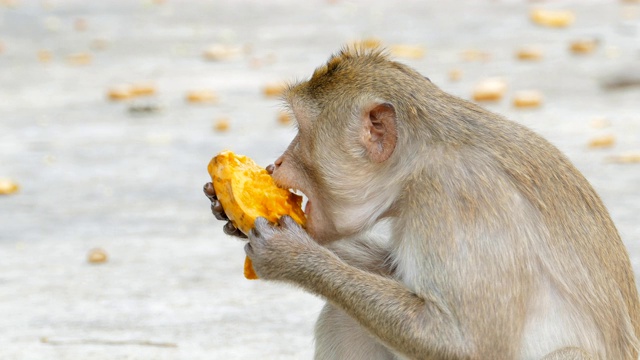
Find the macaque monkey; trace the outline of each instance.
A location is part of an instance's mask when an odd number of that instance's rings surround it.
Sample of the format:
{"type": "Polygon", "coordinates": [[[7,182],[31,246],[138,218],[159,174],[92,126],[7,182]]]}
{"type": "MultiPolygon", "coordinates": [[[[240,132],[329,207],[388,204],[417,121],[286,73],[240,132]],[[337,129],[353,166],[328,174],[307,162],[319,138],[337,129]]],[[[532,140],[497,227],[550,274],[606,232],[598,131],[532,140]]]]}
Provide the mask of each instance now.
{"type": "MultiPolygon", "coordinates": [[[[285,151],[268,169],[279,187],[300,190],[308,197],[306,230],[286,216],[274,225],[259,217],[244,249],[260,278],[294,284],[327,300],[316,326],[316,359],[540,359],[552,360],[638,359],[640,308],[629,256],[609,215],[593,188],[559,150],[530,130],[478,106],[445,93],[413,69],[388,59],[384,52],[345,48],[313,73],[310,79],[290,86],[284,98],[296,120],[299,132],[285,151]],[[382,238],[372,231],[376,226],[388,230],[382,238]]],[[[204,185],[217,218],[226,218],[211,184],[204,185]]],[[[239,235],[232,225],[225,226],[226,233],[239,235]]]]}

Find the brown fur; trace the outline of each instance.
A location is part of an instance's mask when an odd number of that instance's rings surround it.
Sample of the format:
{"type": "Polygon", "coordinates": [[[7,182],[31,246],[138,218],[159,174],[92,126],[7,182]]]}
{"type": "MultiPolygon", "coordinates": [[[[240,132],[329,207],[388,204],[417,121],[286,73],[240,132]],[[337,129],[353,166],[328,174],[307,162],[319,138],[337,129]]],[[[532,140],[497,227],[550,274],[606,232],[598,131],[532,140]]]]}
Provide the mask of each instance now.
{"type": "Polygon", "coordinates": [[[412,69],[388,59],[383,52],[345,49],[315,71],[311,79],[291,86],[285,99],[299,122],[299,134],[277,162],[272,175],[281,186],[301,189],[313,204],[306,233],[286,220],[278,229],[258,221],[246,250],[261,278],[292,282],[329,300],[317,325],[317,359],[343,358],[347,359],[404,357],[419,359],[515,359],[535,357],[549,359],[637,359],[640,316],[638,296],[627,252],[603,204],[588,182],[555,147],[529,130],[466,101],[448,95],[412,69]],[[389,224],[378,242],[365,234],[384,219],[389,224]]]}

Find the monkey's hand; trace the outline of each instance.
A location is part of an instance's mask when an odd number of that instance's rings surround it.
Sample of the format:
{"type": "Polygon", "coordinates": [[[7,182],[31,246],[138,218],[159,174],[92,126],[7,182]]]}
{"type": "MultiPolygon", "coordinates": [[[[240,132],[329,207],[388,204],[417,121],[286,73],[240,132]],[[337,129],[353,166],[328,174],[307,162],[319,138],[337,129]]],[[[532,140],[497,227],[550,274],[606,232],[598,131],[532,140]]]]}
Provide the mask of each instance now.
{"type": "Polygon", "coordinates": [[[245,245],[245,252],[250,259],[259,278],[269,280],[292,281],[294,276],[299,275],[296,263],[310,254],[323,248],[312,239],[301,226],[294,221],[290,216],[283,216],[278,221],[278,226],[273,225],[262,217],[256,218],[254,227],[249,234],[249,243],[245,245]]]}
{"type": "Polygon", "coordinates": [[[227,221],[222,230],[227,234],[241,238],[247,238],[247,236],[234,226],[227,216],[220,202],[217,197],[212,183],[210,181],[204,185],[203,190],[205,194],[211,203],[211,209],[213,214],[218,220],[227,221]]]}

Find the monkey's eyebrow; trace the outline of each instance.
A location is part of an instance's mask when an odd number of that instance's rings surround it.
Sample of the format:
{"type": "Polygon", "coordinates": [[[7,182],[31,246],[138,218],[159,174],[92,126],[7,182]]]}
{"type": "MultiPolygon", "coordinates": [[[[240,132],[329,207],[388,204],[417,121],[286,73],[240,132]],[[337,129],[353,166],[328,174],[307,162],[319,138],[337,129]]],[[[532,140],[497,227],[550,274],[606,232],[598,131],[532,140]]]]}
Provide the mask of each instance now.
{"type": "Polygon", "coordinates": [[[308,116],[310,115],[308,111],[305,108],[304,104],[297,103],[290,103],[289,106],[290,111],[293,116],[295,125],[298,130],[305,129],[310,125],[310,121],[308,116]]]}

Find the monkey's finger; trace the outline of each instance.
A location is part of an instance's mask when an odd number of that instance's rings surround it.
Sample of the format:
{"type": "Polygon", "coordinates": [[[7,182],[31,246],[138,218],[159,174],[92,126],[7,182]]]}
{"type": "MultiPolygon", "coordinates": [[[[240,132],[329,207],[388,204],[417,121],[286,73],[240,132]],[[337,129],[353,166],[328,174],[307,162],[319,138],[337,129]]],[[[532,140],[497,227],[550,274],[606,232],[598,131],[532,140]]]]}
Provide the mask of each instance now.
{"type": "Polygon", "coordinates": [[[292,217],[288,216],[289,215],[285,215],[278,219],[278,225],[284,228],[288,229],[299,226],[292,217]]]}
{"type": "Polygon", "coordinates": [[[254,223],[254,227],[252,230],[257,238],[267,238],[271,237],[274,233],[274,229],[270,222],[266,218],[262,217],[257,217],[254,223]]]}
{"type": "Polygon", "coordinates": [[[247,236],[240,231],[240,230],[235,227],[231,221],[228,221],[223,227],[223,232],[228,235],[237,237],[242,238],[247,238],[247,236]]]}
{"type": "Polygon", "coordinates": [[[245,254],[251,258],[254,254],[252,246],[250,242],[249,242],[244,246],[245,254]]]}
{"type": "Polygon", "coordinates": [[[203,191],[205,194],[211,201],[216,200],[217,200],[217,196],[215,192],[215,190],[212,183],[210,181],[203,186],[203,191]]]}
{"type": "Polygon", "coordinates": [[[229,219],[221,205],[219,201],[215,200],[214,199],[211,203],[211,210],[213,215],[219,220],[229,220],[229,219]]]}
{"type": "Polygon", "coordinates": [[[229,235],[240,238],[241,239],[246,239],[248,238],[246,234],[244,234],[241,230],[237,229],[236,230],[236,231],[229,235]]]}

